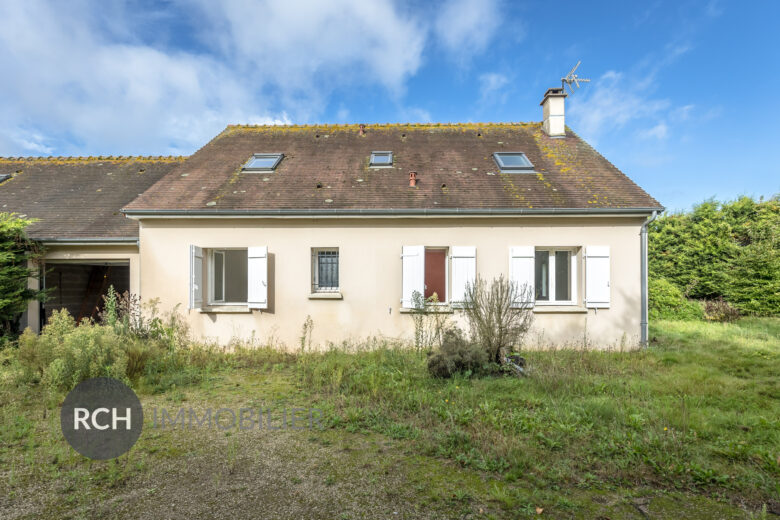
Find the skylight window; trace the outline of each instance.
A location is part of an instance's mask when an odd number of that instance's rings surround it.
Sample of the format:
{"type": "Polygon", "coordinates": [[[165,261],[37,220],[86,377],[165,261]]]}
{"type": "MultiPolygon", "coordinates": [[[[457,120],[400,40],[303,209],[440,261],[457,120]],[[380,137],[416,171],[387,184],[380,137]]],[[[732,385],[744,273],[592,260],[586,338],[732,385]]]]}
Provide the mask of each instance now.
{"type": "Polygon", "coordinates": [[[495,161],[503,173],[504,172],[534,172],[534,166],[523,152],[497,152],[493,154],[495,161]]]}
{"type": "Polygon", "coordinates": [[[257,153],[245,163],[242,169],[249,172],[267,172],[275,170],[277,166],[283,158],[283,154],[279,153],[257,153]]]}
{"type": "Polygon", "coordinates": [[[371,155],[369,166],[374,167],[388,167],[392,166],[393,162],[393,151],[374,151],[371,155]]]}

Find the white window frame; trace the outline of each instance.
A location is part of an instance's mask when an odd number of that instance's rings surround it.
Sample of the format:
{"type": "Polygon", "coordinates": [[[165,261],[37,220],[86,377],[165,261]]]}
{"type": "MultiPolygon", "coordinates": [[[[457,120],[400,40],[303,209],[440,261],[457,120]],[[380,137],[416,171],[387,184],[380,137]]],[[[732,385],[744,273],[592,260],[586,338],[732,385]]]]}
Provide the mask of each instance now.
{"type": "Polygon", "coordinates": [[[224,301],[225,285],[225,252],[229,250],[243,250],[248,252],[248,248],[234,247],[212,248],[208,249],[208,306],[244,306],[248,305],[248,301],[240,302],[230,302],[224,301]],[[214,257],[215,253],[223,255],[222,272],[223,288],[222,300],[217,300],[214,293],[215,289],[215,264],[214,257]]]}
{"type": "Polygon", "coordinates": [[[369,163],[369,168],[392,168],[394,165],[394,156],[393,151],[372,151],[370,156],[369,163]],[[390,157],[388,158],[390,159],[389,163],[375,163],[374,159],[380,156],[390,157]]]}
{"type": "MultiPolygon", "coordinates": [[[[579,279],[578,272],[579,259],[581,248],[577,247],[547,247],[539,246],[535,248],[535,252],[545,251],[549,253],[548,268],[548,288],[550,296],[550,300],[540,300],[536,299],[534,290],[534,303],[538,306],[552,306],[577,305],[578,301],[578,292],[577,288],[579,279]],[[555,290],[555,252],[565,251],[570,253],[570,261],[571,297],[569,300],[554,300],[555,290]]],[[[536,264],[534,259],[534,281],[536,274],[536,264]]]]}
{"type": "Polygon", "coordinates": [[[494,160],[502,173],[536,173],[533,164],[524,152],[494,152],[493,155],[494,160]],[[524,159],[528,162],[528,166],[510,166],[504,164],[503,157],[510,155],[522,155],[524,159]]]}
{"type": "Polygon", "coordinates": [[[339,293],[341,289],[341,274],[340,270],[341,266],[340,257],[340,252],[338,247],[317,247],[311,249],[312,266],[311,287],[311,294],[317,294],[322,293],[326,294],[331,293],[339,293]],[[319,287],[319,282],[318,278],[319,274],[319,252],[333,252],[337,253],[337,269],[339,286],[334,288],[328,288],[324,289],[319,287]]]}
{"type": "Polygon", "coordinates": [[[246,161],[242,167],[242,171],[247,172],[271,172],[275,170],[284,157],[284,153],[255,153],[251,158],[246,161]],[[272,165],[268,167],[253,167],[248,165],[255,159],[273,159],[274,161],[272,165]]]}

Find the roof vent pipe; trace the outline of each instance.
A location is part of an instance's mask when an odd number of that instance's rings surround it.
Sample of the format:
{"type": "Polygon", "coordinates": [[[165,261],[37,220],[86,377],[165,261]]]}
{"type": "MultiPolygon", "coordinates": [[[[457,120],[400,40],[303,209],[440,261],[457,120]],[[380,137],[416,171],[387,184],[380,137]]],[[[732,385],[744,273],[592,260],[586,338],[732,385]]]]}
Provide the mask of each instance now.
{"type": "Polygon", "coordinates": [[[413,171],[412,170],[409,174],[409,186],[412,187],[416,187],[417,183],[417,172],[413,171]]]}
{"type": "Polygon", "coordinates": [[[543,129],[545,133],[551,137],[565,137],[565,120],[564,101],[567,96],[563,88],[549,88],[545,93],[543,101],[540,103],[543,108],[543,129]]]}
{"type": "Polygon", "coordinates": [[[359,124],[359,134],[360,136],[364,136],[365,134],[365,124],[359,124]]]}

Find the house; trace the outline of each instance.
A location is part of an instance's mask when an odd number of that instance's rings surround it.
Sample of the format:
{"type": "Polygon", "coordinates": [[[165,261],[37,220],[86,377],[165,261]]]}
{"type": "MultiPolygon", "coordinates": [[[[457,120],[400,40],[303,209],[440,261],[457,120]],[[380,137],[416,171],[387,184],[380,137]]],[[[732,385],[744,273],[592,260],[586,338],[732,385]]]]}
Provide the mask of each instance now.
{"type": "MultiPolygon", "coordinates": [[[[467,283],[478,275],[490,279],[502,274],[532,289],[537,341],[581,344],[584,338],[595,347],[646,341],[646,222],[664,208],[565,125],[563,89],[549,89],[544,97],[542,123],[270,126],[230,126],[190,157],[166,163],[160,179],[122,207],[116,206],[137,229],[137,263],[130,262],[131,288],[145,300],[157,298],[164,310],[180,305],[194,334],[224,343],[233,338],[274,338],[290,345],[297,343],[305,317],[312,318],[314,342],[338,341],[376,335],[411,338],[413,327],[409,314],[414,292],[438,295],[443,310],[462,320],[458,307],[467,283]]],[[[14,210],[38,216],[29,205],[14,210]]],[[[55,218],[60,233],[70,225],[55,218]]],[[[1,185],[0,202],[10,200],[1,185]]],[[[40,228],[50,225],[44,216],[40,228]]]]}
{"type": "Polygon", "coordinates": [[[96,317],[96,307],[110,284],[120,292],[129,291],[135,293],[140,292],[138,238],[138,223],[125,218],[120,212],[121,208],[159,180],[184,158],[178,157],[67,157],[19,158],[0,158],[0,210],[39,220],[28,228],[28,235],[45,246],[46,275],[39,282],[51,290],[49,302],[41,306],[36,302],[30,303],[28,313],[22,320],[35,331],[54,309],[65,308],[76,318],[96,317]]]}

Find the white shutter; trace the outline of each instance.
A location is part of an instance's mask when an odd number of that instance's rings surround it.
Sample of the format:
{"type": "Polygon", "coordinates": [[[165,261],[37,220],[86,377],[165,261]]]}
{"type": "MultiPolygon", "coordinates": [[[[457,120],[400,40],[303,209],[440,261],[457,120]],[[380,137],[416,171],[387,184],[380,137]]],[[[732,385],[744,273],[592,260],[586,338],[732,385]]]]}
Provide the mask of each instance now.
{"type": "Polygon", "coordinates": [[[587,246],[585,249],[585,279],[586,283],[585,298],[586,307],[593,308],[610,308],[610,255],[609,246],[587,246]]]}
{"type": "Polygon", "coordinates": [[[202,307],[203,303],[203,249],[197,246],[191,244],[190,249],[190,288],[189,309],[198,309],[202,307]]]}
{"type": "Polygon", "coordinates": [[[473,284],[476,277],[476,248],[473,246],[453,246],[451,250],[452,266],[451,286],[452,286],[450,301],[455,303],[460,302],[464,302],[466,298],[466,289],[468,284],[473,284]]]}
{"type": "Polygon", "coordinates": [[[267,246],[248,247],[248,266],[247,281],[248,285],[247,290],[248,307],[251,309],[268,309],[268,258],[267,246]]]}
{"type": "Polygon", "coordinates": [[[402,307],[407,308],[413,308],[413,293],[417,291],[424,295],[424,278],[425,250],[425,246],[403,246],[402,251],[402,307]]]}
{"type": "Polygon", "coordinates": [[[510,281],[514,282],[520,292],[524,292],[529,297],[525,301],[517,300],[516,304],[533,305],[535,297],[534,282],[535,254],[535,250],[534,246],[514,246],[510,248],[510,281]]]}

